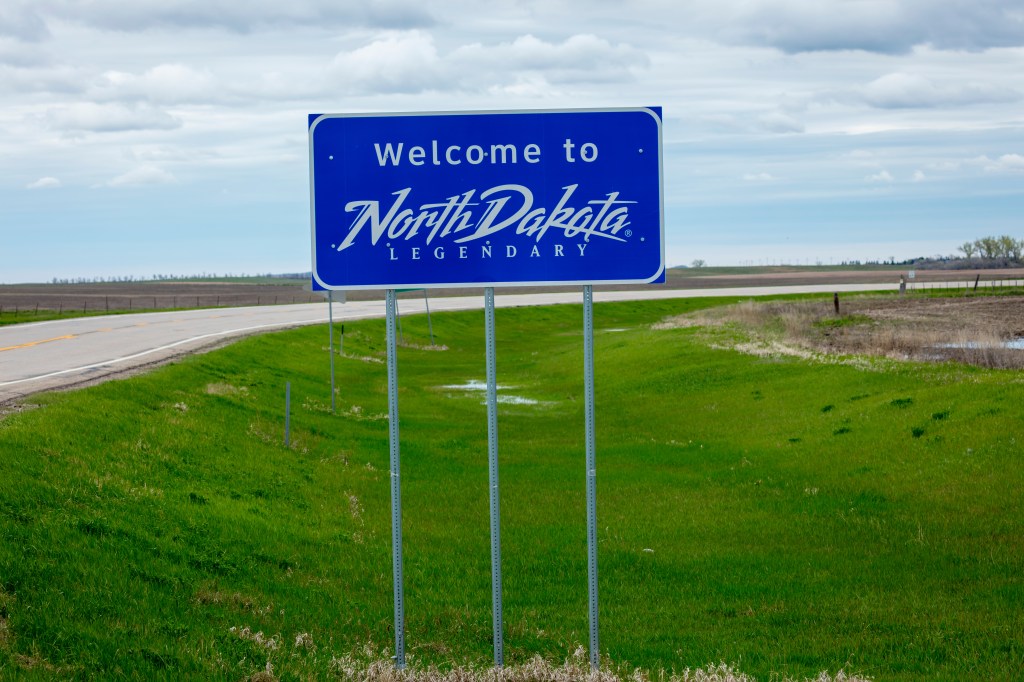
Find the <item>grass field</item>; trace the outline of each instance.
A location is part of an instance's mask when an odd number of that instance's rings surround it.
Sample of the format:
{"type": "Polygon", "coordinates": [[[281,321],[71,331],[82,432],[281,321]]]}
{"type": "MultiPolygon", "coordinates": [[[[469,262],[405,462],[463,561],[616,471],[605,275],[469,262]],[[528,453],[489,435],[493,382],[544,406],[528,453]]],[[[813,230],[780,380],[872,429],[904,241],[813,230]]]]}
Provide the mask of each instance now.
{"type": "MultiPolygon", "coordinates": [[[[1024,419],[1024,379],[1020,372],[862,360],[824,364],[710,348],[698,329],[651,329],[661,319],[725,301],[697,299],[596,306],[598,492],[602,654],[622,669],[680,670],[724,662],[761,680],[813,677],[821,670],[856,672],[881,680],[1014,680],[1024,668],[1024,419]]],[[[0,420],[0,679],[245,679],[272,669],[274,679],[330,679],[342,676],[347,654],[384,656],[393,642],[384,321],[346,323],[345,358],[338,358],[338,413],[331,415],[326,330],[318,327],[261,336],[130,379],[32,399],[40,405],[0,420]],[[283,446],[285,381],[292,383],[291,446],[283,446]]],[[[538,654],[557,662],[587,640],[581,312],[577,305],[497,311],[500,394],[523,399],[502,404],[499,417],[506,658],[522,664],[538,654]]],[[[434,315],[437,349],[429,345],[425,318],[402,318],[407,346],[399,350],[408,649],[415,664],[487,666],[491,656],[486,419],[481,394],[455,387],[484,378],[483,313],[434,315]]]]}

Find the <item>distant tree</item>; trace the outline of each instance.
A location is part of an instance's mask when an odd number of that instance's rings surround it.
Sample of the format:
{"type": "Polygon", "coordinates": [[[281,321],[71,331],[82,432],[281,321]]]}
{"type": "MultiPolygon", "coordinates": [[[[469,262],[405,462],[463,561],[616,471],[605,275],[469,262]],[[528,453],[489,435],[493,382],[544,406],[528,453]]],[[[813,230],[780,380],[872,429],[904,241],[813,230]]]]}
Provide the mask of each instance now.
{"type": "Polygon", "coordinates": [[[998,238],[1000,245],[1001,255],[1015,261],[1019,261],[1021,257],[1022,243],[1009,235],[1003,235],[998,238]]]}
{"type": "Polygon", "coordinates": [[[691,267],[696,268],[702,268],[706,266],[706,261],[702,259],[696,259],[691,262],[691,267]]]}
{"type": "Polygon", "coordinates": [[[971,259],[977,254],[978,250],[976,242],[967,241],[962,244],[957,248],[959,249],[969,261],[971,259]]]}
{"type": "Polygon", "coordinates": [[[1001,244],[997,238],[989,236],[981,238],[975,241],[975,245],[981,257],[987,260],[999,257],[1001,249],[1001,244]]]}

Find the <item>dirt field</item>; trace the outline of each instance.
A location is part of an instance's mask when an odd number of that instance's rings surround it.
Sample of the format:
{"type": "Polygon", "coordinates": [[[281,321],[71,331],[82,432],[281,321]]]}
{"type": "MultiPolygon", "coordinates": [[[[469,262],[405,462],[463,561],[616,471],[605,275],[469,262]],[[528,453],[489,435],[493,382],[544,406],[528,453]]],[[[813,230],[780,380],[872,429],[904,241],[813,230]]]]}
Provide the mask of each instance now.
{"type": "Polygon", "coordinates": [[[69,313],[233,306],[262,305],[322,301],[317,295],[303,290],[299,284],[249,284],[225,282],[135,282],[128,283],[73,284],[59,285],[37,284],[0,285],[0,307],[8,314],[17,309],[23,311],[36,309],[69,313]]]}
{"type": "Polygon", "coordinates": [[[849,325],[832,327],[820,325],[824,346],[833,352],[882,354],[887,356],[920,360],[954,360],[982,366],[1006,368],[1024,368],[1024,296],[968,296],[951,298],[864,299],[851,301],[844,311],[855,322],[849,325]]]}
{"type": "MultiPolygon", "coordinates": [[[[279,283],[262,281],[258,283],[209,281],[182,282],[178,281],[81,284],[30,284],[0,285],[0,315],[29,311],[51,311],[63,313],[102,312],[283,304],[321,301],[322,297],[305,290],[303,280],[282,279],[279,283]]],[[[862,270],[780,267],[749,269],[728,269],[727,274],[690,269],[669,269],[668,282],[662,285],[597,286],[597,290],[632,290],[650,288],[700,289],[763,286],[787,286],[807,284],[897,283],[906,270],[877,268],[862,270]]],[[[937,282],[956,282],[968,287],[978,275],[982,281],[1015,279],[1024,279],[1024,269],[1013,270],[947,271],[936,270],[916,271],[914,280],[908,281],[911,287],[926,287],[937,282]]],[[[430,292],[431,297],[480,293],[478,288],[435,289],[430,292]]],[[[348,300],[383,299],[383,291],[346,292],[348,300]]],[[[537,288],[503,288],[504,293],[537,292],[537,288]]],[[[402,297],[423,296],[416,292],[406,292],[402,297]]]]}
{"type": "Polygon", "coordinates": [[[927,296],[844,297],[840,304],[840,314],[836,315],[832,300],[796,301],[751,301],[680,317],[664,322],[669,326],[705,326],[713,328],[735,325],[744,331],[743,338],[732,345],[738,349],[757,353],[778,353],[798,355],[873,355],[902,360],[929,361],[952,360],[984,367],[1024,369],[1024,297],[1017,288],[1014,294],[1000,295],[965,293],[961,295],[934,297],[927,296]]]}

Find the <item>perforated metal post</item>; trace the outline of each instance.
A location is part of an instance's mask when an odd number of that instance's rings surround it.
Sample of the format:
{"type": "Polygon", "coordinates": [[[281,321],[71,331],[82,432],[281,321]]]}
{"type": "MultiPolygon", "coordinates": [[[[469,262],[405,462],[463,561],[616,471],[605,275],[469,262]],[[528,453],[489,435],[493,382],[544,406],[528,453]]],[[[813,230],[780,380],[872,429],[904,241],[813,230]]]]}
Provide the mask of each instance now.
{"type": "Polygon", "coordinates": [[[397,305],[395,290],[389,289],[386,293],[386,319],[390,461],[391,498],[392,502],[392,539],[393,561],[395,655],[395,666],[399,669],[405,668],[403,569],[401,512],[400,466],[396,331],[397,305]]]}
{"type": "Polygon", "coordinates": [[[488,452],[492,582],[493,634],[494,658],[495,666],[503,666],[503,621],[500,529],[500,506],[498,460],[497,401],[494,305],[494,289],[488,286],[485,290],[486,359],[488,452]]]}
{"type": "Polygon", "coordinates": [[[335,370],[333,344],[333,292],[329,290],[328,295],[329,319],[329,349],[330,363],[331,385],[331,408],[333,414],[336,410],[335,391],[335,370]]]}
{"type": "Polygon", "coordinates": [[[587,532],[588,558],[589,632],[589,650],[591,667],[596,670],[599,666],[598,580],[597,549],[596,492],[595,422],[594,397],[593,302],[592,286],[586,285],[584,289],[584,354],[586,469],[587,532]]]}

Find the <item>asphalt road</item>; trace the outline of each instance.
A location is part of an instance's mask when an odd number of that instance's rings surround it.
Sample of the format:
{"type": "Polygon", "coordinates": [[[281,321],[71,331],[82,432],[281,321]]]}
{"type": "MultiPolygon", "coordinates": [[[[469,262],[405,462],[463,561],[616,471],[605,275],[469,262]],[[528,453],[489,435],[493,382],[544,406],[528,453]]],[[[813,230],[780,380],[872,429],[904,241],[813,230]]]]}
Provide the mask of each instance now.
{"type": "MultiPolygon", "coordinates": [[[[272,330],[328,322],[328,309],[325,303],[197,310],[90,317],[0,327],[0,404],[44,390],[72,388],[137,372],[187,354],[221,345],[230,339],[272,330]]],[[[835,284],[788,287],[763,287],[595,292],[594,302],[652,299],[735,296],[760,296],[783,293],[840,292],[896,289],[897,284],[835,284]]],[[[497,308],[582,302],[582,291],[561,291],[553,293],[503,295],[498,290],[494,301],[497,308]]],[[[385,316],[384,300],[334,303],[333,316],[336,322],[385,316]]],[[[483,308],[483,295],[464,297],[437,297],[429,300],[431,312],[483,308]]],[[[413,298],[399,300],[400,314],[424,313],[425,300],[413,298]]]]}

